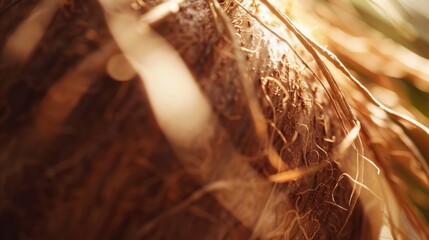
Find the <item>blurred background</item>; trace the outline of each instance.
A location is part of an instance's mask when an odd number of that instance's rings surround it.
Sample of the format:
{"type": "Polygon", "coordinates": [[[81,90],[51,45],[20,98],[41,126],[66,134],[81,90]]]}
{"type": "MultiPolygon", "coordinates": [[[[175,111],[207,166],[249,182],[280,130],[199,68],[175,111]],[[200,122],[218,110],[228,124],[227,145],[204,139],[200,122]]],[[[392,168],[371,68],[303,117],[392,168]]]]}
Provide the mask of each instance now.
{"type": "Polygon", "coordinates": [[[314,36],[321,38],[321,42],[326,43],[328,48],[340,57],[343,62],[371,91],[380,101],[399,112],[412,116],[417,119],[426,126],[429,126],[429,32],[429,3],[424,0],[332,0],[306,0],[304,6],[311,17],[316,21],[315,29],[309,29],[316,32],[314,36]]]}

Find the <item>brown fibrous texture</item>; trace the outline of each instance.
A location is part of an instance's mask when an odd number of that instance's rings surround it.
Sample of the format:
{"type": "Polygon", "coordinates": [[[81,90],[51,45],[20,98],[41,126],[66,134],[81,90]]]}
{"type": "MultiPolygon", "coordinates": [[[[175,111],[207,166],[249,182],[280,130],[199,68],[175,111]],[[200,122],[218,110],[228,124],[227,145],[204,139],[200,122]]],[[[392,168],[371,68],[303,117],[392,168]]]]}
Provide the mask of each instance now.
{"type": "MultiPolygon", "coordinates": [[[[233,38],[228,34],[228,28],[209,5],[209,1],[194,0],[181,3],[179,11],[162,19],[151,26],[173,46],[183,59],[210,105],[216,119],[206,147],[187,150],[185,154],[167,139],[155,118],[144,87],[138,76],[127,82],[117,82],[104,70],[108,59],[119,52],[105,22],[102,8],[96,0],[85,1],[66,1],[55,14],[36,48],[25,63],[14,62],[4,54],[1,62],[0,105],[0,145],[3,150],[0,157],[0,235],[6,239],[306,239],[367,239],[373,235],[361,203],[351,204],[356,188],[350,181],[344,180],[339,163],[353,158],[346,154],[337,155],[336,148],[346,135],[333,99],[329,95],[330,88],[321,84],[314,72],[310,71],[286,43],[281,41],[232,0],[220,5],[234,31],[233,38]],[[280,171],[271,162],[267,149],[272,149],[289,169],[310,169],[307,173],[284,182],[276,182],[269,178],[280,171]],[[244,84],[251,88],[266,121],[266,139],[258,134],[244,84]],[[243,81],[243,68],[248,78],[243,81]]],[[[0,16],[1,48],[5,45],[7,38],[38,2],[28,1],[13,6],[0,16]]],[[[302,58],[310,65],[314,64],[309,55],[293,34],[276,21],[271,27],[280,31],[302,58]]],[[[147,1],[138,11],[128,5],[118,10],[143,16],[161,1],[147,1]]],[[[249,4],[249,9],[256,13],[259,7],[249,4]]]]}

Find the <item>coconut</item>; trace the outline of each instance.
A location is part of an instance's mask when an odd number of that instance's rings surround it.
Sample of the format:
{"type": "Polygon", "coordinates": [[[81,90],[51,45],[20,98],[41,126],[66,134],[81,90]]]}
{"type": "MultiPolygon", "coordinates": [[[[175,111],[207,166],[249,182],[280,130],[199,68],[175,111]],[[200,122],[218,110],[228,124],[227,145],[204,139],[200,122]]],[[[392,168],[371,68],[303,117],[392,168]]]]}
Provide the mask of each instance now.
{"type": "MultiPolygon", "coordinates": [[[[16,20],[1,21],[0,28],[4,34],[0,39],[3,47],[1,67],[4,78],[0,85],[2,109],[0,146],[5,150],[0,157],[1,185],[0,231],[6,239],[282,239],[375,239],[384,231],[401,234],[403,210],[410,228],[422,226],[413,209],[399,206],[402,198],[392,190],[395,175],[389,175],[388,159],[379,151],[389,145],[375,146],[374,138],[396,138],[402,129],[395,128],[396,135],[391,133],[390,112],[373,106],[367,95],[338,75],[344,67],[326,51],[300,32],[287,16],[267,1],[125,1],[48,1],[21,3],[9,6],[2,17],[16,20]]],[[[424,229],[415,233],[424,236],[424,229]]]]}

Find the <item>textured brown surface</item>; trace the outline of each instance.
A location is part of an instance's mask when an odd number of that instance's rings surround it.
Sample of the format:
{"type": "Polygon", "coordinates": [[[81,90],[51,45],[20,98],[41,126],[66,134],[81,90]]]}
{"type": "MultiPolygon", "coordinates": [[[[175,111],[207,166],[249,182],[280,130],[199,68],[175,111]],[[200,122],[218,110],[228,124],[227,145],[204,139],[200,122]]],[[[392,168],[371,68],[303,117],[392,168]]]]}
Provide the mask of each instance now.
{"type": "MultiPolygon", "coordinates": [[[[137,78],[124,83],[114,81],[104,74],[97,77],[62,124],[60,130],[47,138],[38,136],[36,121],[40,112],[40,107],[50,88],[87,56],[111,41],[99,4],[95,0],[83,1],[68,1],[56,14],[36,51],[25,65],[12,65],[8,59],[3,58],[0,64],[1,79],[0,90],[0,150],[0,238],[6,239],[249,239],[252,233],[252,227],[242,223],[238,214],[228,209],[210,194],[205,194],[181,210],[162,219],[145,235],[138,234],[148,222],[182,203],[197,190],[207,184],[179,160],[157,125],[140,82],[137,78]],[[96,32],[96,37],[90,39],[86,37],[89,31],[96,32]]],[[[230,156],[232,147],[249,160],[245,162],[263,178],[275,171],[261,153],[264,146],[257,140],[239,78],[236,60],[225,55],[222,51],[231,52],[231,47],[216,29],[211,13],[204,1],[191,1],[184,3],[179,13],[166,19],[155,27],[180,53],[209,99],[222,128],[213,141],[213,155],[230,156]],[[226,142],[231,142],[229,149],[224,147],[226,142]]],[[[274,146],[289,166],[296,167],[314,164],[327,159],[326,153],[331,153],[333,144],[323,140],[325,136],[342,138],[339,122],[324,92],[308,74],[297,73],[292,66],[297,60],[285,52],[282,61],[272,61],[270,53],[275,47],[263,41],[255,56],[244,52],[247,67],[267,119],[277,118],[275,123],[287,139],[296,139],[286,146],[272,128],[274,146]],[[282,105],[285,96],[278,92],[273,82],[266,84],[266,90],[277,111],[273,113],[262,90],[261,77],[272,76],[283,79],[290,98],[282,105]],[[318,104],[307,104],[305,97],[312,97],[318,104]],[[320,116],[330,119],[329,123],[321,122],[320,116]]],[[[330,167],[287,184],[269,184],[274,193],[284,197],[285,204],[279,203],[274,226],[265,232],[291,229],[287,236],[276,235],[271,238],[303,239],[305,234],[316,239],[333,239],[348,213],[329,203],[340,171],[333,163],[330,167]],[[296,216],[282,205],[295,207],[303,229],[298,228],[296,216]]],[[[34,5],[35,1],[22,1],[0,16],[0,46],[3,47],[5,39],[34,5]]],[[[259,41],[256,35],[265,35],[255,20],[245,20],[234,26],[236,30],[256,25],[251,32],[241,32],[241,46],[252,50],[259,41]]],[[[359,239],[361,230],[366,221],[358,204],[344,232],[339,237],[345,239],[359,239]]],[[[348,182],[343,181],[334,193],[337,204],[346,204],[351,191],[348,182]]],[[[227,13],[234,20],[245,14],[235,6],[231,6],[227,13]]],[[[219,166],[216,171],[233,171],[219,166]]],[[[238,161],[232,157],[228,161],[238,161]]]]}

